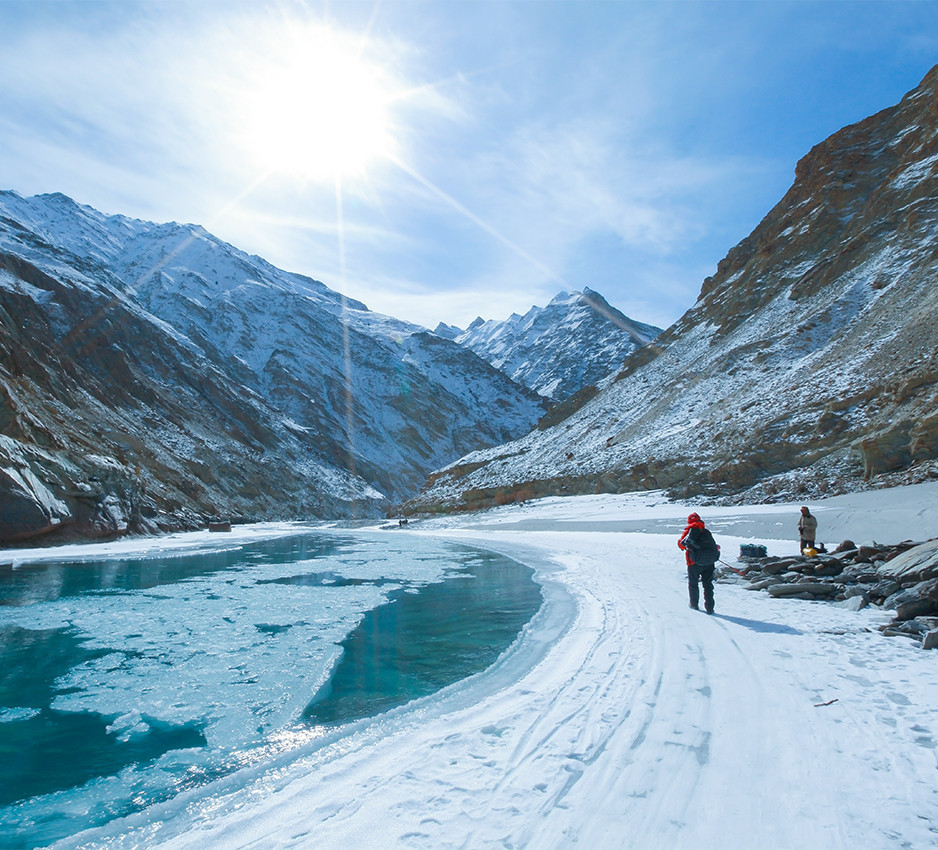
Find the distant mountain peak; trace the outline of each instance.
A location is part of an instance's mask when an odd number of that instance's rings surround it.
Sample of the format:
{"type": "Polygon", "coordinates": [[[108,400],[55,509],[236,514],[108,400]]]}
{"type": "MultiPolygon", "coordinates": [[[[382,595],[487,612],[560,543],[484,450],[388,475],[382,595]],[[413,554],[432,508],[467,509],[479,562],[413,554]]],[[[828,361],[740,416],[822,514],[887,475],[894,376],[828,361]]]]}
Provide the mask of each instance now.
{"type": "Polygon", "coordinates": [[[633,321],[614,308],[599,294],[587,288],[582,293],[560,292],[543,308],[534,305],[525,315],[514,313],[503,321],[476,319],[465,332],[455,338],[457,342],[471,349],[515,380],[555,401],[566,399],[586,386],[597,383],[620,368],[626,357],[660,333],[659,328],[633,321]]]}
{"type": "Polygon", "coordinates": [[[454,340],[464,332],[461,328],[440,322],[433,331],[436,335],[449,340],[454,340]]]}

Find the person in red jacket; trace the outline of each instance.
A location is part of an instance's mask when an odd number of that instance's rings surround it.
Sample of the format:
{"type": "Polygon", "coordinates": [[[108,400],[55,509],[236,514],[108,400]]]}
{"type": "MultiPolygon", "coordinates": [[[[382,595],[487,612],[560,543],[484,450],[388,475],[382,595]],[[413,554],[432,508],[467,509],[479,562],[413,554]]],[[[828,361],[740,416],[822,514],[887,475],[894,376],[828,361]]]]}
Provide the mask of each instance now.
{"type": "Polygon", "coordinates": [[[705,609],[708,614],[714,613],[714,587],[713,583],[715,564],[719,558],[720,550],[700,516],[695,512],[688,515],[688,523],[678,542],[678,547],[685,551],[688,577],[689,604],[692,609],[699,610],[699,584],[703,584],[705,609]]]}

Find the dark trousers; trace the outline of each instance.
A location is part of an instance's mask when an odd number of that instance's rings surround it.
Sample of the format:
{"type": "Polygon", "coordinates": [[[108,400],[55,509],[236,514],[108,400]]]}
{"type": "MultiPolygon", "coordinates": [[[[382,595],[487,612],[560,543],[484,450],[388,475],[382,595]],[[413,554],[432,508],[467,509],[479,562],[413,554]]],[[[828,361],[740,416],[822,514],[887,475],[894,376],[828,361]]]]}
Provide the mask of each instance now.
{"type": "Polygon", "coordinates": [[[699,583],[703,584],[705,608],[711,612],[714,607],[714,587],[713,582],[715,565],[687,565],[689,597],[691,606],[697,607],[699,603],[699,583]]]}

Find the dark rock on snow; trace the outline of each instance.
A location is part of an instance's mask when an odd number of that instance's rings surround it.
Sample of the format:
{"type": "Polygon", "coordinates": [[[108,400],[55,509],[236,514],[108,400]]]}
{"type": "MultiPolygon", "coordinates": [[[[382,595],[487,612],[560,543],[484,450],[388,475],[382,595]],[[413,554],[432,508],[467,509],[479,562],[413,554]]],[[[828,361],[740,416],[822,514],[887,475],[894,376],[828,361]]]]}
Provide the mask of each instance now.
{"type": "Polygon", "coordinates": [[[882,628],[883,634],[888,636],[901,635],[923,640],[922,648],[938,648],[938,538],[922,543],[903,542],[893,545],[856,546],[850,541],[844,541],[834,553],[811,556],[747,558],[738,572],[724,571],[720,578],[725,581],[746,581],[748,590],[766,590],[772,597],[832,601],[840,607],[858,611],[870,604],[895,613],[895,620],[882,628]]]}

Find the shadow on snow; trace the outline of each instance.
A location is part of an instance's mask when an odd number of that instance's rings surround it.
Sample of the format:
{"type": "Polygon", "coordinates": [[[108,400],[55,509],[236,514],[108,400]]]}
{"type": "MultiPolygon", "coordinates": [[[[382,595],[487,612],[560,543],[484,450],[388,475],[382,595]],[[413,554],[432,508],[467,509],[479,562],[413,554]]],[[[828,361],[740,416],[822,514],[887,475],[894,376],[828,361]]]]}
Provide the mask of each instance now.
{"type": "Polygon", "coordinates": [[[801,633],[798,629],[785,625],[732,616],[716,613],[714,617],[743,626],[757,632],[796,635],[801,633]]]}

